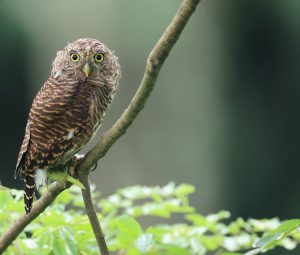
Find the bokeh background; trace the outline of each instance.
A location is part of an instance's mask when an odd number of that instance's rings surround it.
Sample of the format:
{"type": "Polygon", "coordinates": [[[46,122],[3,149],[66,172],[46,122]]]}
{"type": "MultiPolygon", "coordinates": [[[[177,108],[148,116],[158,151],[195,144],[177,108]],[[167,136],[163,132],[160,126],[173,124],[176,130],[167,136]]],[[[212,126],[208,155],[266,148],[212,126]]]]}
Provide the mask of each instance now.
{"type": "MultiPolygon", "coordinates": [[[[299,119],[300,101],[300,1],[258,0],[203,0],[162,69],[157,84],[145,108],[124,136],[112,148],[91,176],[101,193],[107,196],[117,189],[129,185],[164,185],[170,181],[191,183],[198,189],[191,199],[191,204],[203,213],[211,213],[223,209],[230,210],[234,216],[253,217],[260,218],[278,216],[283,219],[300,216],[300,173],[299,169],[300,123],[299,119]]],[[[1,115],[0,136],[0,179],[3,185],[11,187],[22,187],[21,183],[12,179],[19,147],[22,141],[27,115],[34,96],[49,75],[52,61],[57,51],[73,40],[83,37],[93,37],[103,41],[119,55],[122,68],[122,78],[119,90],[101,131],[108,129],[119,116],[130,101],[142,77],[147,56],[171,19],[180,3],[180,0],[130,0],[124,1],[90,0],[41,1],[1,0],[0,5],[0,49],[1,53],[0,70],[0,111],[1,115]]]]}

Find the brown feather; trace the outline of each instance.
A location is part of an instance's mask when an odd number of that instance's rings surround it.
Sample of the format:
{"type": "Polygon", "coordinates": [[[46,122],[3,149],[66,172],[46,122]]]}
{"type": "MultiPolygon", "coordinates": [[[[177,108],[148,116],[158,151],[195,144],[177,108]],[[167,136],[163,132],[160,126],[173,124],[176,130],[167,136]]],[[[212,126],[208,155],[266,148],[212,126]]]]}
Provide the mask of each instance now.
{"type": "Polygon", "coordinates": [[[23,157],[27,150],[30,139],[30,126],[28,122],[25,130],[25,134],[21,147],[18,157],[18,158],[15,171],[14,178],[16,179],[18,175],[19,175],[22,169],[22,162],[24,158],[25,157],[23,157]]]}
{"type": "Polygon", "coordinates": [[[27,215],[30,211],[31,210],[34,196],[35,188],[35,181],[33,172],[28,172],[30,173],[25,173],[24,184],[24,199],[25,211],[27,215]]]}

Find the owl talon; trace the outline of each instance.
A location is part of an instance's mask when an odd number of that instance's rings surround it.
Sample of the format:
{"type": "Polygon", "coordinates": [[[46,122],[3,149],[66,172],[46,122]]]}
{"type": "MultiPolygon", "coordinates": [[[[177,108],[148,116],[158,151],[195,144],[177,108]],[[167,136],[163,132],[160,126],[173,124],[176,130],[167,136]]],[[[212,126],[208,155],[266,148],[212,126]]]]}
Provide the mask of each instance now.
{"type": "Polygon", "coordinates": [[[91,172],[95,171],[98,165],[98,163],[97,161],[91,169],[90,172],[91,172]]]}
{"type": "Polygon", "coordinates": [[[73,158],[69,160],[68,164],[67,162],[68,170],[69,174],[73,177],[78,178],[78,176],[76,170],[76,169],[78,165],[85,156],[84,154],[75,154],[73,158]]]}

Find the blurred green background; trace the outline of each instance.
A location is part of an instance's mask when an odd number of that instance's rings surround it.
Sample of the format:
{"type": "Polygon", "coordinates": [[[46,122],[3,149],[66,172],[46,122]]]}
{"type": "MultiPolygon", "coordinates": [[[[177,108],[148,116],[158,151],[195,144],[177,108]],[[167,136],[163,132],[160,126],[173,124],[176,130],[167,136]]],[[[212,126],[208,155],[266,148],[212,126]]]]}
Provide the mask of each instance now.
{"type": "MultiPolygon", "coordinates": [[[[229,0],[225,1],[203,0],[196,11],[162,69],[156,86],[145,108],[124,136],[111,149],[90,178],[105,196],[121,187],[134,184],[163,185],[170,181],[191,183],[198,189],[190,202],[202,213],[214,212],[223,209],[229,210],[236,216],[260,218],[278,216],[282,218],[300,217],[299,156],[300,138],[299,134],[300,52],[300,1],[258,0],[229,0]]],[[[3,185],[21,188],[23,183],[13,180],[14,167],[23,136],[28,112],[35,94],[49,75],[52,61],[57,51],[73,40],[83,37],[96,38],[106,43],[119,56],[122,69],[122,77],[120,87],[100,133],[109,128],[120,115],[134,94],[142,77],[147,56],[173,16],[181,0],[129,0],[125,1],[91,0],[40,1],[2,0],[0,4],[0,39],[1,55],[0,68],[1,80],[0,91],[1,117],[0,178],[3,185]]]]}

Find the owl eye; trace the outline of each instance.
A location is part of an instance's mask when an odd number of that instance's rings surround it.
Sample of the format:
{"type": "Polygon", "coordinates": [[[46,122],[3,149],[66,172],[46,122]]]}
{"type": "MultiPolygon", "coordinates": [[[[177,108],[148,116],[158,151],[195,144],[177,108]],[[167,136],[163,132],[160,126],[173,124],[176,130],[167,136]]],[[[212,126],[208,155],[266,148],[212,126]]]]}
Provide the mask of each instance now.
{"type": "Polygon", "coordinates": [[[98,53],[94,55],[94,57],[95,61],[99,63],[103,61],[104,59],[104,54],[102,53],[98,53]]]}
{"type": "Polygon", "coordinates": [[[71,61],[74,62],[78,62],[80,58],[79,54],[75,53],[71,53],[70,56],[71,61]]]}

